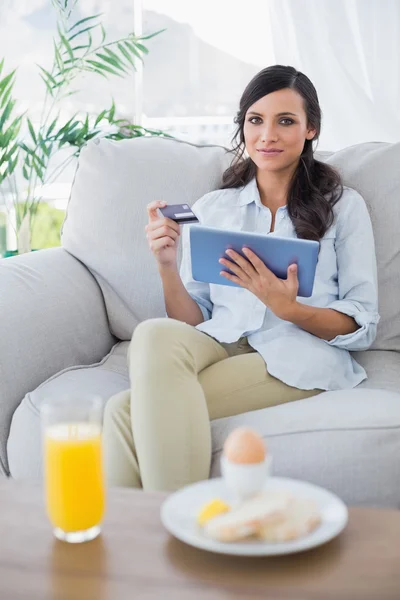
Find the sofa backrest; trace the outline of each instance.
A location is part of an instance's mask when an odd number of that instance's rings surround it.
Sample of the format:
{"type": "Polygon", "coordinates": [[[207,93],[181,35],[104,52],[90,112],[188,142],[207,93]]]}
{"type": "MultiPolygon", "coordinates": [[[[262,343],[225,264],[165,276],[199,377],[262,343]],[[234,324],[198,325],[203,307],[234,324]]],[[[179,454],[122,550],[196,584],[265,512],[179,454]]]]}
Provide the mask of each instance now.
{"type": "Polygon", "coordinates": [[[166,316],[161,285],[156,262],[148,247],[144,228],[147,222],[146,204],[159,199],[171,203],[194,203],[198,198],[220,186],[223,172],[231,162],[232,156],[219,146],[199,146],[166,138],[142,137],[130,140],[114,141],[103,138],[91,142],[82,150],[72,189],[62,233],[62,243],[66,250],[83,262],[96,278],[103,292],[111,330],[114,335],[123,340],[129,340],[138,323],[148,318],[166,316]]]}
{"type": "Polygon", "coordinates": [[[374,231],[378,270],[379,311],[381,318],[376,339],[371,349],[400,351],[400,143],[369,142],[352,146],[336,152],[326,158],[326,162],[337,168],[341,174],[345,185],[356,189],[363,197],[369,210],[374,231]]]}
{"type": "MultiPolygon", "coordinates": [[[[172,203],[192,203],[204,194],[220,186],[223,172],[231,162],[232,156],[223,148],[216,146],[198,146],[171,139],[146,137],[116,142],[104,139],[90,142],[81,154],[63,229],[63,246],[84,263],[96,278],[103,292],[112,333],[122,340],[130,339],[134,329],[140,321],[165,314],[162,291],[156,263],[148,248],[144,230],[147,220],[146,205],[157,198],[172,203]]],[[[336,167],[342,175],[345,184],[357,190],[364,197],[370,213],[374,229],[378,265],[380,310],[381,320],[373,349],[400,351],[400,144],[372,142],[349,147],[334,153],[325,152],[317,153],[316,157],[336,167]]]]}

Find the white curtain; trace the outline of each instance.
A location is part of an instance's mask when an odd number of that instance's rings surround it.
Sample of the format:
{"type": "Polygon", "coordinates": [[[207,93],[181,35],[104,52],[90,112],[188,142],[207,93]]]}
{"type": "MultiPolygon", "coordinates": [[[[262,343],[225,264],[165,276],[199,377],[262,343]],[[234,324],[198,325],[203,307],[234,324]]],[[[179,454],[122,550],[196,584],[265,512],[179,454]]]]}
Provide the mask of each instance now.
{"type": "Polygon", "coordinates": [[[366,141],[380,141],[395,142],[400,141],[400,0],[269,0],[272,39],[276,63],[293,66],[307,75],[316,87],[323,113],[322,130],[318,150],[335,150],[366,141]]]}

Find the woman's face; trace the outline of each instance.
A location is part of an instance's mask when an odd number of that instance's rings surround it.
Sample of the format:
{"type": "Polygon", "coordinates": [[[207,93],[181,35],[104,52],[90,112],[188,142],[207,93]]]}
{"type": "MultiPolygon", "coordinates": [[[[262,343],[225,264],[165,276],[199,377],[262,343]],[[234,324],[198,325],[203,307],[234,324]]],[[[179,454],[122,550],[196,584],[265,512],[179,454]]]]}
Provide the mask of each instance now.
{"type": "Polygon", "coordinates": [[[296,165],[303,150],[305,139],[313,139],[317,130],[308,128],[306,114],[304,108],[302,96],[292,89],[285,88],[262,97],[249,108],[245,116],[244,129],[244,136],[247,153],[260,171],[280,171],[296,165]]]}

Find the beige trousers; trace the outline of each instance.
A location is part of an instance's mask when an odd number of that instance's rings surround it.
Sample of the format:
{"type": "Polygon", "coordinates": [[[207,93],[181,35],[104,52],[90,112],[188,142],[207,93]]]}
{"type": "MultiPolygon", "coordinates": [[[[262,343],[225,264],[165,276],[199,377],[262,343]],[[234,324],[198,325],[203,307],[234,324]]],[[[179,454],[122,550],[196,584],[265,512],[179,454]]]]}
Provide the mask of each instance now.
{"type": "Polygon", "coordinates": [[[162,318],[143,321],[135,330],[128,354],[131,388],[111,398],[106,405],[104,419],[104,449],[106,472],[109,485],[139,487],[149,490],[175,490],[187,484],[208,478],[211,464],[211,443],[210,420],[234,415],[316,395],[320,390],[301,390],[289,386],[268,374],[264,360],[248,343],[246,337],[233,344],[223,344],[192,326],[174,319],[162,318]]]}

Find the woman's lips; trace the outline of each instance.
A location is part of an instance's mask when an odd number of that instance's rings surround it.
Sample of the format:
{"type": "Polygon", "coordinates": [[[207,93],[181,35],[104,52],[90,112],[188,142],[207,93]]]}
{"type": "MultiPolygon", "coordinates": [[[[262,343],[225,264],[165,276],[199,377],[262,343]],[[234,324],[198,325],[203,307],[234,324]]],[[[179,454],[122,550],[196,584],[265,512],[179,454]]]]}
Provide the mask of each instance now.
{"type": "Polygon", "coordinates": [[[284,151],[280,150],[266,150],[258,149],[257,151],[264,156],[273,157],[271,156],[276,156],[284,151]]]}

